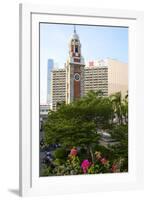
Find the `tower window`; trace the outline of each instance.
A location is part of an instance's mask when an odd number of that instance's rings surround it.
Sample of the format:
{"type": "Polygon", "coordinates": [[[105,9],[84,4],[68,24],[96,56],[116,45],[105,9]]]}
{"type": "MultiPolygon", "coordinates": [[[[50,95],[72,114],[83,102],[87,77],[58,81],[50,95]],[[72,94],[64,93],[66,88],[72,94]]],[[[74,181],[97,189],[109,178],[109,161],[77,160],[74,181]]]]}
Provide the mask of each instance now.
{"type": "Polygon", "coordinates": [[[75,52],[78,53],[78,46],[75,46],[75,52]]]}

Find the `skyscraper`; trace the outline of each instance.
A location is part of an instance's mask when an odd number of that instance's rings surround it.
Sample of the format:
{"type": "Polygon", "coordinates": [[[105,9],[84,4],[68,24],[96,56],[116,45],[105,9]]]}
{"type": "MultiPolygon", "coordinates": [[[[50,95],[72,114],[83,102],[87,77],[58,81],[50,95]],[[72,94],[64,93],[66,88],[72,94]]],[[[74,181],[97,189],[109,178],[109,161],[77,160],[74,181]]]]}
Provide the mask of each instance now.
{"type": "Polygon", "coordinates": [[[47,102],[50,106],[51,102],[51,72],[53,69],[54,64],[54,60],[52,59],[48,59],[47,68],[47,102]]]}

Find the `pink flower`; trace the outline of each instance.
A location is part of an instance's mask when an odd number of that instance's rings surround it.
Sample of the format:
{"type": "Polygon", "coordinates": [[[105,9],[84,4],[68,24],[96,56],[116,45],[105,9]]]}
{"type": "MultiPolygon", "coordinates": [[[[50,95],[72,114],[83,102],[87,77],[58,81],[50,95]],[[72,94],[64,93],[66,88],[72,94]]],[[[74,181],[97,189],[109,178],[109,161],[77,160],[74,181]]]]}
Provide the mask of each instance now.
{"type": "Polygon", "coordinates": [[[82,164],[81,165],[81,166],[83,170],[83,172],[84,174],[88,172],[87,171],[90,165],[90,162],[87,160],[83,160],[82,164]]]}
{"type": "Polygon", "coordinates": [[[76,148],[72,148],[70,152],[71,157],[72,156],[76,156],[78,152],[76,148]]]}
{"type": "Polygon", "coordinates": [[[106,158],[102,158],[100,161],[101,163],[105,165],[106,163],[107,165],[107,161],[108,162],[106,158]]]}

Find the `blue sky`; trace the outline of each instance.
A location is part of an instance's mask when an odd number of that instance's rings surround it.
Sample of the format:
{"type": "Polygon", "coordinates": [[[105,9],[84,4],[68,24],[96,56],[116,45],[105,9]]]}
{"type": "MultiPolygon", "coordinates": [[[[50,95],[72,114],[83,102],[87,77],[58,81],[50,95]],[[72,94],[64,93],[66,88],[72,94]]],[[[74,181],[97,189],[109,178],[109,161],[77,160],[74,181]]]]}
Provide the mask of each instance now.
{"type": "MultiPolygon", "coordinates": [[[[82,55],[86,62],[90,60],[95,60],[99,58],[101,59],[110,58],[116,59],[126,63],[128,63],[128,28],[116,27],[91,26],[80,25],[76,25],[76,31],[79,36],[82,46],[82,55]]],[[[73,25],[55,24],[40,23],[40,28],[40,100],[42,104],[45,104],[47,99],[47,60],[50,58],[54,59],[55,65],[60,68],[63,67],[66,60],[68,56],[68,44],[71,36],[73,32],[74,27],[73,25]]]]}

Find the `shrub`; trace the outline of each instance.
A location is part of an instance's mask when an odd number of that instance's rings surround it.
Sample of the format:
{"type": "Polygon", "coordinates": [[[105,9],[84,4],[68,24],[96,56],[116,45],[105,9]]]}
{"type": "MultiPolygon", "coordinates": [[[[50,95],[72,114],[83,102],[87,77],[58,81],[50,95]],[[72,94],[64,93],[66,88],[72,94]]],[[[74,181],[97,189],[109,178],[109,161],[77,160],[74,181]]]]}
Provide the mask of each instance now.
{"type": "Polygon", "coordinates": [[[44,165],[43,165],[40,172],[40,176],[51,176],[55,174],[52,174],[52,168],[50,166],[44,165]]]}
{"type": "Polygon", "coordinates": [[[67,151],[67,150],[63,148],[60,148],[54,151],[54,155],[55,159],[61,159],[65,161],[68,155],[69,151],[67,151]]]}

